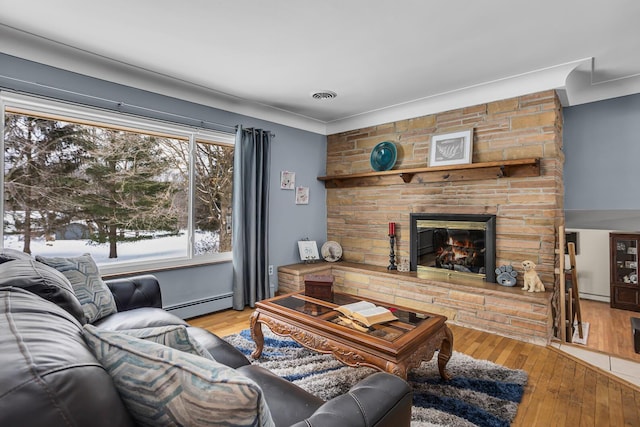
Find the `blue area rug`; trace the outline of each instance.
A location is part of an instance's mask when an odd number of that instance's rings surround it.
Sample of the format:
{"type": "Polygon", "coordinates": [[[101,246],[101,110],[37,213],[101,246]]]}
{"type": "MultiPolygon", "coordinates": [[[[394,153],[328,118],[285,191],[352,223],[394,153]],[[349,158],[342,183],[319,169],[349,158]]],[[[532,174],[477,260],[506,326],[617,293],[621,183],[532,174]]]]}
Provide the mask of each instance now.
{"type": "MultiPolygon", "coordinates": [[[[412,427],[445,426],[509,426],[516,414],[518,405],[522,398],[527,380],[527,372],[509,369],[488,361],[478,360],[454,351],[447,368],[452,380],[444,381],[440,378],[437,366],[437,355],[429,362],[423,362],[420,367],[411,371],[408,380],[414,391],[412,418],[412,427]]],[[[266,368],[315,395],[327,400],[344,393],[359,380],[373,373],[374,369],[347,367],[330,356],[309,350],[290,339],[277,336],[264,327],[265,344],[261,358],[251,362],[266,368]]],[[[224,338],[250,358],[255,346],[247,329],[238,334],[224,338]]]]}

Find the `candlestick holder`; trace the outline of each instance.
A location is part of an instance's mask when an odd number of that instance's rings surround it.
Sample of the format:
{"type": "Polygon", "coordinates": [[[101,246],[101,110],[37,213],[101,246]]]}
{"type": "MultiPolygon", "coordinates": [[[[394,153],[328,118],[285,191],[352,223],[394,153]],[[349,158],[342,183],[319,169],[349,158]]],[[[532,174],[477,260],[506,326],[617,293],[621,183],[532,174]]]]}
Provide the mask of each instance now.
{"type": "Polygon", "coordinates": [[[389,234],[390,244],[389,264],[387,268],[389,270],[397,270],[397,267],[395,261],[395,253],[394,249],[395,243],[395,238],[396,238],[395,234],[389,234]]]}

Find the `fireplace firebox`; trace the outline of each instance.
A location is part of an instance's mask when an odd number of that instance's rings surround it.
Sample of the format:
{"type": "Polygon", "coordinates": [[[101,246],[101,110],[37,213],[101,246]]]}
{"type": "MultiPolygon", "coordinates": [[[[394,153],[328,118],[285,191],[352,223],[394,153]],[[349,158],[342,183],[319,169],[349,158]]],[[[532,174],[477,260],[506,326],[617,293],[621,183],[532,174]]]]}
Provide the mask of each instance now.
{"type": "Polygon", "coordinates": [[[459,276],[482,280],[489,282],[495,282],[495,266],[496,246],[495,227],[496,219],[495,215],[466,214],[445,214],[411,213],[410,218],[410,267],[412,271],[445,274],[449,276],[459,276]]]}

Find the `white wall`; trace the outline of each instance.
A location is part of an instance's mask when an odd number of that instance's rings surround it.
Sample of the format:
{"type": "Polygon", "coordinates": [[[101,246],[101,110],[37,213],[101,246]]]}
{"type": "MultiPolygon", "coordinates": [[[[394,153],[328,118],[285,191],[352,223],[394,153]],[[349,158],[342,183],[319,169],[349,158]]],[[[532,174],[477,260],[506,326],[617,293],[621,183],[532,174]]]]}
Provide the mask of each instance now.
{"type": "MultiPolygon", "coordinates": [[[[609,266],[609,234],[611,230],[577,229],[566,229],[567,232],[578,232],[578,253],[576,256],[576,267],[578,274],[578,279],[580,298],[608,302],[610,301],[609,266]]],[[[569,256],[565,256],[565,265],[567,269],[570,267],[569,256]]]]}

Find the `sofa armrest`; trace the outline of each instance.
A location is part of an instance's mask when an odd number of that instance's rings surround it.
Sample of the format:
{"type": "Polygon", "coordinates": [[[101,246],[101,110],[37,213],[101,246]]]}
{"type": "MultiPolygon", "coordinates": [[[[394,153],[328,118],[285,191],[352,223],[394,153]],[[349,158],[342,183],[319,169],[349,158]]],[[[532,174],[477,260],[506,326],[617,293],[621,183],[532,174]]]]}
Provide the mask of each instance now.
{"type": "Polygon", "coordinates": [[[110,289],[114,297],[118,311],[119,312],[146,307],[162,308],[162,300],[160,287],[157,278],[152,275],[140,275],[127,278],[121,278],[106,280],[105,282],[110,289]]]}
{"type": "Polygon", "coordinates": [[[293,427],[333,427],[337,426],[350,427],[368,426],[377,427],[410,427],[412,402],[412,391],[407,382],[392,374],[379,372],[367,377],[351,388],[349,392],[332,399],[321,406],[307,419],[297,423],[293,427]]]}

